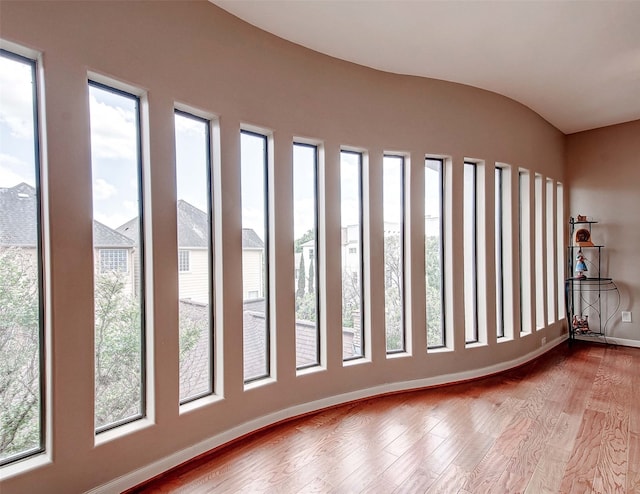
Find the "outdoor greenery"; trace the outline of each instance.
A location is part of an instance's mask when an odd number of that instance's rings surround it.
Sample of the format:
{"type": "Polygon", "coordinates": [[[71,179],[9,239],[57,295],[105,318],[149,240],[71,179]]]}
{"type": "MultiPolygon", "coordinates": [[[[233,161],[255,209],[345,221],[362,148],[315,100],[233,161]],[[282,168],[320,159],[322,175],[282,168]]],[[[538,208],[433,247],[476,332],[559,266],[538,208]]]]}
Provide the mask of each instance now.
{"type": "Polygon", "coordinates": [[[402,327],[404,318],[403,315],[403,269],[402,260],[400,256],[401,250],[401,243],[399,233],[393,234],[386,233],[384,241],[385,279],[385,315],[386,347],[387,351],[404,350],[403,331],[402,327]]]}
{"type": "Polygon", "coordinates": [[[39,410],[41,405],[39,383],[40,370],[39,347],[39,322],[40,318],[37,282],[37,268],[33,258],[27,253],[18,249],[1,249],[0,254],[0,461],[6,458],[25,451],[39,448],[40,444],[39,410]]]}
{"type": "Polygon", "coordinates": [[[441,247],[440,238],[436,236],[427,236],[425,243],[426,298],[427,342],[429,347],[443,346],[444,342],[444,329],[442,325],[442,292],[443,288],[442,281],[441,254],[441,247]]]}
{"type": "MultiPolygon", "coordinates": [[[[37,265],[33,256],[23,249],[12,248],[0,250],[0,460],[39,447],[40,439],[40,324],[37,265]]],[[[96,274],[95,285],[95,421],[97,428],[143,413],[141,402],[141,316],[139,300],[134,296],[123,275],[119,273],[96,274]]],[[[207,317],[198,319],[186,318],[180,325],[180,356],[193,349],[202,333],[203,324],[208,322],[207,317]]]]}

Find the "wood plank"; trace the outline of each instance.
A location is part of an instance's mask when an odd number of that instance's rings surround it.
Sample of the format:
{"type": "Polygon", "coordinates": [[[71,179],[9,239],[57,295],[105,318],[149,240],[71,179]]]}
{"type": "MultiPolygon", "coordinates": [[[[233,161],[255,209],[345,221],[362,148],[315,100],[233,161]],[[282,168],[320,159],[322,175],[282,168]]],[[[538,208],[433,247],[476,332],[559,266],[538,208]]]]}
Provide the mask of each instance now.
{"type": "Polygon", "coordinates": [[[593,481],[598,460],[600,447],[602,442],[602,431],[605,419],[605,414],[601,412],[589,409],[585,409],[579,432],[575,442],[573,450],[566,466],[562,482],[559,490],[564,493],[572,493],[581,494],[586,492],[590,492],[593,488],[593,481]]]}
{"type": "Polygon", "coordinates": [[[640,434],[635,432],[630,433],[628,461],[629,469],[627,475],[626,492],[631,494],[640,492],[640,434]]]}

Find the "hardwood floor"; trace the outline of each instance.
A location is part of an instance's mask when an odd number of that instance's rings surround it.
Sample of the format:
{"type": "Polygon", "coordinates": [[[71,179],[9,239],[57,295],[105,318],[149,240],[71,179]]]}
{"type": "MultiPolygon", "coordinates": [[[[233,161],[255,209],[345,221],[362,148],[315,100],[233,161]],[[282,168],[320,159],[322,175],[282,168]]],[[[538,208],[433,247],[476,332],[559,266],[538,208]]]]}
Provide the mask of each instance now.
{"type": "Polygon", "coordinates": [[[272,427],[169,472],[129,492],[190,493],[436,493],[640,493],[640,399],[636,393],[640,393],[640,349],[576,342],[571,348],[565,343],[533,362],[505,373],[472,382],[381,397],[337,407],[272,427]]]}

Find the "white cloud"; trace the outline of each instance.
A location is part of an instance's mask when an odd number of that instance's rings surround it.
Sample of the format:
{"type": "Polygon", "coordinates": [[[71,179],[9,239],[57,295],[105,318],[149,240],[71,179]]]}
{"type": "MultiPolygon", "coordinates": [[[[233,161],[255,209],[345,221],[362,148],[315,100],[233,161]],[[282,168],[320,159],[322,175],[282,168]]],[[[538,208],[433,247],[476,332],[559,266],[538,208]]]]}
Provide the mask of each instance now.
{"type": "Polygon", "coordinates": [[[6,124],[10,129],[13,138],[33,138],[33,92],[31,66],[4,57],[0,57],[0,121],[6,124]]]}
{"type": "Polygon", "coordinates": [[[201,121],[181,115],[175,115],[175,126],[176,134],[191,134],[196,135],[202,137],[205,135],[205,124],[201,121]]]}
{"type": "Polygon", "coordinates": [[[109,198],[117,194],[117,189],[111,184],[103,179],[99,178],[94,180],[93,187],[93,196],[95,200],[104,200],[109,198]]]}
{"type": "Polygon", "coordinates": [[[132,219],[131,217],[125,214],[119,213],[113,213],[109,214],[96,212],[95,215],[95,219],[101,223],[113,229],[115,229],[132,219]]]}
{"type": "Polygon", "coordinates": [[[92,159],[115,159],[136,160],[137,154],[135,119],[134,112],[98,101],[95,96],[91,95],[90,111],[91,131],[91,139],[92,159]]]}
{"type": "Polygon", "coordinates": [[[0,153],[0,187],[12,187],[22,182],[35,186],[35,179],[33,166],[26,162],[14,156],[3,153],[0,153]]]}

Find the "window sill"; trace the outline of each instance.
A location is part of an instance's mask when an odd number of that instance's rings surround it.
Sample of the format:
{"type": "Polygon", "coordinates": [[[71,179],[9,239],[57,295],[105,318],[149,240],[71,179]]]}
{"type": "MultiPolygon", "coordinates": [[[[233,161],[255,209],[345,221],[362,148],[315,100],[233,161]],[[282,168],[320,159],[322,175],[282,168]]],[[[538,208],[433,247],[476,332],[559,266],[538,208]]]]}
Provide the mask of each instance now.
{"type": "Polygon", "coordinates": [[[120,439],[121,437],[128,436],[142,430],[152,427],[155,423],[149,418],[143,418],[133,422],[96,434],[95,439],[95,446],[98,447],[103,444],[109,443],[109,442],[120,439]]]}
{"type": "Polygon", "coordinates": [[[52,459],[48,453],[44,452],[35,455],[0,467],[0,480],[7,480],[16,476],[23,475],[38,469],[49,465],[53,463],[52,459]]]}

